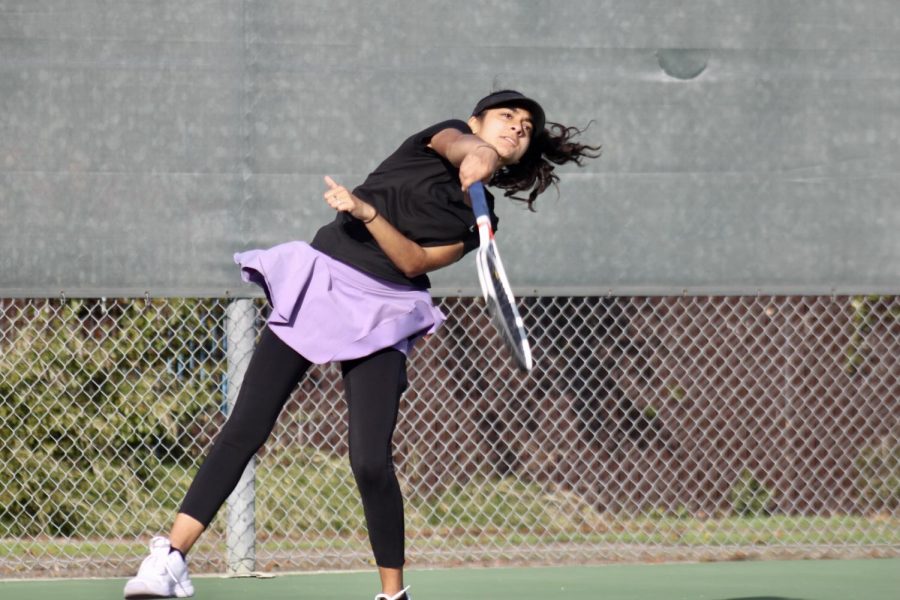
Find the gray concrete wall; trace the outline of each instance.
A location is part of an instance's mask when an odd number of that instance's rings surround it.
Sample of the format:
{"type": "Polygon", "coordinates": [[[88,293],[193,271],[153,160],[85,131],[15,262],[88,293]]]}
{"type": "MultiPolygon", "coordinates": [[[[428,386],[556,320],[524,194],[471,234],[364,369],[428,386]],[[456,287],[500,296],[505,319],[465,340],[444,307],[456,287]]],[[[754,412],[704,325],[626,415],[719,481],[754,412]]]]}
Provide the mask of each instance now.
{"type": "MultiPolygon", "coordinates": [[[[467,116],[473,103],[496,84],[520,89],[542,101],[551,120],[590,128],[584,138],[604,146],[604,157],[582,169],[562,167],[560,189],[541,198],[536,215],[501,202],[499,241],[510,277],[518,293],[789,293],[900,292],[900,4],[887,0],[729,0],[399,1],[198,1],[106,2],[99,0],[0,1],[0,295],[240,295],[256,292],[240,282],[230,257],[234,251],[310,237],[332,215],[321,199],[323,174],[352,187],[408,134],[443,118],[467,116]]],[[[470,257],[433,277],[437,293],[473,292],[478,283],[470,257]]]]}

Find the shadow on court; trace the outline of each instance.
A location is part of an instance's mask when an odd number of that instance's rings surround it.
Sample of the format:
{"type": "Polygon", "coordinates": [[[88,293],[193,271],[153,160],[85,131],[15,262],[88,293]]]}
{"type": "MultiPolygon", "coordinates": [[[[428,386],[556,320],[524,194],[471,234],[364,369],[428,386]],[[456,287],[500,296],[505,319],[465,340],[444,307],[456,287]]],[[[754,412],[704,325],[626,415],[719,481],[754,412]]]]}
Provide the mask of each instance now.
{"type": "Polygon", "coordinates": [[[750,597],[728,598],[724,598],[720,600],[804,600],[806,599],[794,598],[788,598],[780,596],[752,596],[750,597]]]}

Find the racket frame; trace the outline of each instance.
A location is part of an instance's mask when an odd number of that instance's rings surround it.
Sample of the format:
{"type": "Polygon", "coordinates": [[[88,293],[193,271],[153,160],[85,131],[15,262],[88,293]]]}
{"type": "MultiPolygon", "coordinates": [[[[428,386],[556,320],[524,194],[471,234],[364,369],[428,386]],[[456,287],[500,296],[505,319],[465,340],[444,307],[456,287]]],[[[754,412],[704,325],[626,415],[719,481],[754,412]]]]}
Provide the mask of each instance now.
{"type": "Polygon", "coordinates": [[[516,306],[516,300],[509,283],[495,240],[482,182],[476,182],[468,190],[479,233],[479,247],[476,253],[476,264],[483,297],[493,324],[503,340],[506,347],[519,369],[527,372],[531,370],[533,365],[531,350],[522,318],[516,306]],[[492,271],[508,303],[514,323],[508,323],[503,311],[498,293],[491,276],[492,271]]]}

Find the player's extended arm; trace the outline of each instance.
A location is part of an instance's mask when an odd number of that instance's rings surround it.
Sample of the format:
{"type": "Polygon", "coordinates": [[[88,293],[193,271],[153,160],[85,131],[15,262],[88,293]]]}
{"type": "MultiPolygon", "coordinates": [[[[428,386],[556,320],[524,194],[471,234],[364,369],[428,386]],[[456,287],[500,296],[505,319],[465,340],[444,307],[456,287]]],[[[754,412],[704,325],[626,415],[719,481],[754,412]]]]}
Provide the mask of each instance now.
{"type": "Polygon", "coordinates": [[[442,156],[459,169],[459,175],[463,191],[468,190],[469,186],[477,181],[487,181],[500,166],[500,155],[494,147],[476,135],[463,133],[456,129],[449,128],[443,130],[432,136],[429,147],[442,156]]]}

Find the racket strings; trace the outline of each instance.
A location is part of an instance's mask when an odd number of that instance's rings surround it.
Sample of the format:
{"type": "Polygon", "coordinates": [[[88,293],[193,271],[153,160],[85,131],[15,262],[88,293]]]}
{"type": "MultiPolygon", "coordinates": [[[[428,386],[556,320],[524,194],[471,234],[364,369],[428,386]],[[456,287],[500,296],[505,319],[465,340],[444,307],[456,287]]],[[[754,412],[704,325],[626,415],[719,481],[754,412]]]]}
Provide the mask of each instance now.
{"type": "Polygon", "coordinates": [[[530,347],[524,329],[524,324],[512,299],[511,293],[504,283],[502,267],[496,254],[492,252],[486,252],[486,265],[492,291],[486,298],[488,311],[494,325],[513,357],[520,367],[526,370],[530,370],[530,347]]]}

